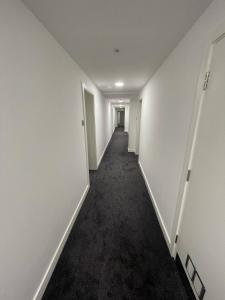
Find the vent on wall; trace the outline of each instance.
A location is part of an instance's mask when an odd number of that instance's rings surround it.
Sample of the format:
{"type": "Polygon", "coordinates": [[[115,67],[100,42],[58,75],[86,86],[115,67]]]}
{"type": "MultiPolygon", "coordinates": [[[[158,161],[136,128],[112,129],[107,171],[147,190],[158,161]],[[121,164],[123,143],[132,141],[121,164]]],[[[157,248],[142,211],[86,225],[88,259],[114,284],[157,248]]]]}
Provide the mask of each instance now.
{"type": "Polygon", "coordinates": [[[199,299],[202,300],[204,300],[203,299],[205,295],[206,290],[204,285],[196,269],[194,264],[189,255],[187,255],[185,266],[189,277],[190,277],[192,283],[196,293],[197,294],[199,299]]]}

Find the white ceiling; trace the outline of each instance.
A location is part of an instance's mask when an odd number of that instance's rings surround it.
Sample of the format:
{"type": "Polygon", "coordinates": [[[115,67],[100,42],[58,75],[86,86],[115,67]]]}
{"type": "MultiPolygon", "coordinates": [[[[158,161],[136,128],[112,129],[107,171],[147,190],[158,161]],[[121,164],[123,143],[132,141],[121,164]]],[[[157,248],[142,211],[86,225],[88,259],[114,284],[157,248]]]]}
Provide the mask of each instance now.
{"type": "Polygon", "coordinates": [[[106,92],[115,91],[114,82],[120,80],[124,81],[125,85],[121,90],[132,91],[140,89],[173,49],[195,21],[212,1],[210,0],[23,0],[23,1],[74,59],[92,79],[100,89],[106,92]],[[120,48],[119,55],[113,52],[113,48],[120,48]]]}

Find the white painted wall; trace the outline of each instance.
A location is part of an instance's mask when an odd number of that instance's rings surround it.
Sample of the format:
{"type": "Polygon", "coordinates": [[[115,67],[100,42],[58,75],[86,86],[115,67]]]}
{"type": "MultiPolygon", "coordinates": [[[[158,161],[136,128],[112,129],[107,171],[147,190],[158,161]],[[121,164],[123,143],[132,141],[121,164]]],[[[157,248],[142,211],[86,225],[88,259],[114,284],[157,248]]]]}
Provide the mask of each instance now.
{"type": "Polygon", "coordinates": [[[131,152],[136,152],[136,137],[137,131],[136,133],[137,127],[136,129],[137,115],[138,111],[137,110],[138,99],[137,95],[133,95],[130,97],[129,112],[129,124],[128,133],[129,137],[128,142],[128,150],[131,152]]]}
{"type": "Polygon", "coordinates": [[[181,179],[183,175],[186,147],[188,142],[188,138],[195,101],[196,89],[205,52],[206,41],[219,24],[225,21],[225,0],[216,0],[210,6],[174,50],[143,89],[140,96],[143,100],[142,107],[141,139],[140,150],[140,161],[148,183],[154,196],[156,209],[167,241],[169,246],[172,235],[172,231],[181,179]]]}
{"type": "Polygon", "coordinates": [[[100,157],[110,136],[109,124],[105,124],[109,106],[102,95],[77,65],[57,43],[54,39],[20,1],[14,0],[0,0],[0,6],[0,166],[0,234],[1,238],[0,253],[0,298],[6,300],[29,300],[33,298],[72,216],[87,186],[84,133],[81,124],[83,118],[81,84],[82,80],[95,97],[97,157],[100,157]]]}
{"type": "Polygon", "coordinates": [[[137,104],[137,108],[136,125],[136,134],[135,151],[136,155],[139,155],[139,151],[140,139],[140,135],[141,119],[142,105],[142,101],[140,98],[137,104]]]}
{"type": "Polygon", "coordinates": [[[95,122],[94,103],[94,96],[90,93],[84,89],[84,93],[85,111],[85,122],[87,139],[87,143],[89,170],[96,170],[97,168],[96,144],[96,134],[95,129],[96,125],[95,122]]]}
{"type": "Polygon", "coordinates": [[[111,136],[113,133],[115,129],[115,110],[108,99],[105,99],[106,102],[107,100],[107,111],[108,109],[107,117],[108,115],[107,122],[107,128],[108,136],[111,136]]]}
{"type": "Polygon", "coordinates": [[[129,128],[129,105],[125,105],[125,121],[124,128],[125,132],[128,132],[129,128]]]}

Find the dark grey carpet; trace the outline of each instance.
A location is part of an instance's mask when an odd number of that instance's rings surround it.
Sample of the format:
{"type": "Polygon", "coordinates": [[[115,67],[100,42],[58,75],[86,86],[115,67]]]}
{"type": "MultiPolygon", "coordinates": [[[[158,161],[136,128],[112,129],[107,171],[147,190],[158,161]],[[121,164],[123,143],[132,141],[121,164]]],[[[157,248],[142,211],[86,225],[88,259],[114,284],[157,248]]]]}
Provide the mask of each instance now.
{"type": "Polygon", "coordinates": [[[170,256],[161,231],[138,165],[137,157],[133,154],[127,152],[128,136],[119,128],[114,134],[98,171],[91,173],[91,187],[51,279],[44,296],[43,300],[62,300],[66,299],[93,300],[97,299],[102,300],[111,299],[120,300],[140,300],[145,299],[160,300],[184,300],[188,299],[177,271],[175,263],[170,256]]]}

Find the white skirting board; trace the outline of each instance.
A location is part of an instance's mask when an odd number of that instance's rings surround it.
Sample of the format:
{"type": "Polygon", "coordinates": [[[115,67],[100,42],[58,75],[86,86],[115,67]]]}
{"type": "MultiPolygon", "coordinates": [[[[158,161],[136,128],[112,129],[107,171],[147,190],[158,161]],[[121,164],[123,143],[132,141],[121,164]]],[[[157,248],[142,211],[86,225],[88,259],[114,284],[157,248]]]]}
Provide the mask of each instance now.
{"type": "Polygon", "coordinates": [[[140,161],[139,160],[139,164],[145,183],[147,188],[151,199],[157,216],[159,223],[165,239],[170,252],[171,252],[171,242],[170,237],[167,230],[162,217],[160,213],[160,211],[157,205],[157,203],[150,187],[150,185],[146,176],[142,165],[140,161]]]}
{"type": "Polygon", "coordinates": [[[128,152],[134,152],[135,154],[135,150],[131,148],[128,148],[128,152]]]}
{"type": "Polygon", "coordinates": [[[58,260],[61,254],[68,237],[76,219],[84,201],[89,190],[90,186],[88,185],[85,189],[85,190],[80,200],[78,205],[75,210],[65,231],[56,249],[47,269],[35,294],[33,298],[33,300],[41,300],[42,297],[50,279],[58,260]]]}
{"type": "Polygon", "coordinates": [[[103,152],[98,161],[97,166],[97,170],[101,162],[107,148],[111,140],[112,136],[111,136],[105,147],[103,152]]]}

